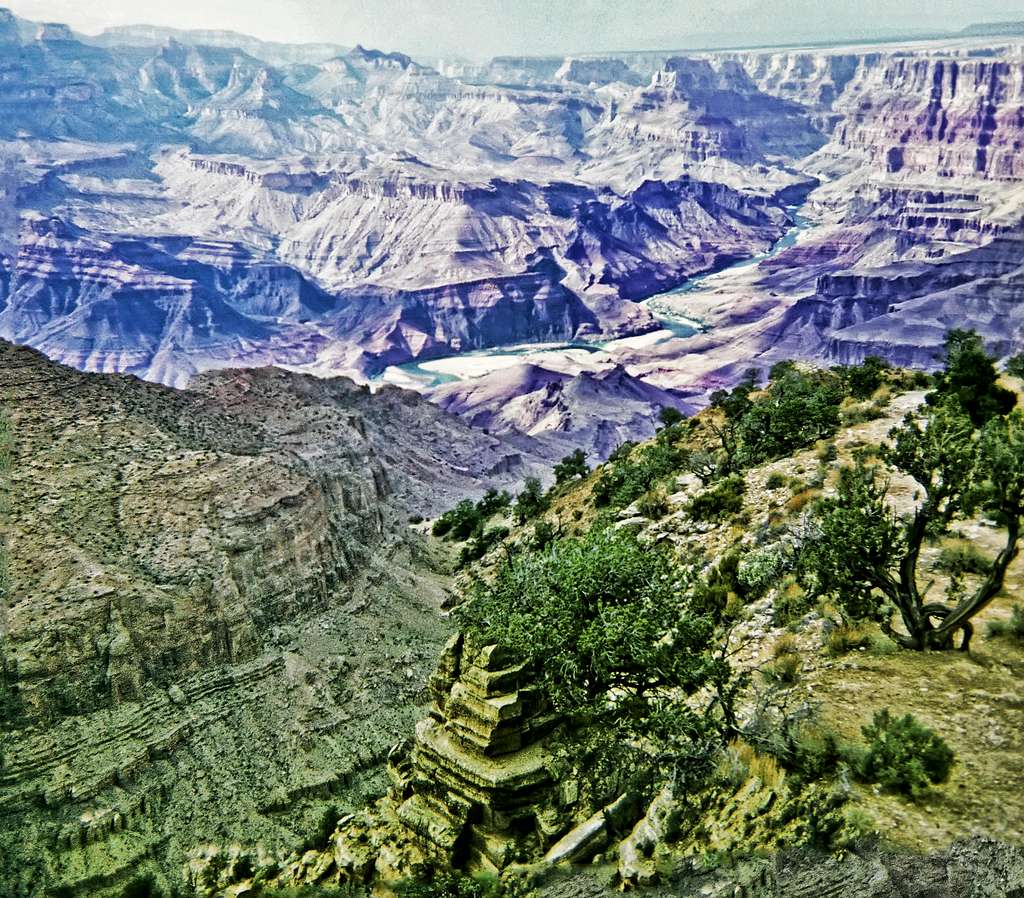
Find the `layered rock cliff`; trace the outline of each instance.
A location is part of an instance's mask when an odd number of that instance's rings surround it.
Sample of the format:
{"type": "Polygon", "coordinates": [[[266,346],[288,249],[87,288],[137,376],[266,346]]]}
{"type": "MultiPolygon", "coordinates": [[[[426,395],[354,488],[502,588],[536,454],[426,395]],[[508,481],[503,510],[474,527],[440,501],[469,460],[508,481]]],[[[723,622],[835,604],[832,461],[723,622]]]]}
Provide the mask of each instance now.
{"type": "Polygon", "coordinates": [[[408,513],[432,514],[494,477],[511,485],[532,469],[530,447],[474,432],[413,395],[389,387],[375,396],[347,381],[323,381],[277,371],[236,371],[202,378],[190,392],[177,392],[124,377],[84,375],[48,362],[36,353],[0,343],[0,401],[11,429],[10,503],[3,530],[9,580],[0,630],[2,736],[0,740],[0,866],[5,872],[1,894],[36,895],[64,884],[86,893],[150,870],[177,871],[185,849],[225,834],[287,845],[315,830],[326,806],[348,807],[379,788],[385,750],[415,719],[420,685],[448,628],[437,615],[447,581],[430,571],[429,558],[399,524],[408,513]]]}

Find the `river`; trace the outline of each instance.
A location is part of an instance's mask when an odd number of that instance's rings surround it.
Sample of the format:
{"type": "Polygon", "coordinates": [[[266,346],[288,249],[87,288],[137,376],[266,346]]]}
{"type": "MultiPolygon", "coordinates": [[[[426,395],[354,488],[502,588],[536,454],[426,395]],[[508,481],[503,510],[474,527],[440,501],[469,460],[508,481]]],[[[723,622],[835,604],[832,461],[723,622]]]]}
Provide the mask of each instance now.
{"type": "MultiPolygon", "coordinates": [[[[466,379],[520,364],[526,359],[542,364],[546,359],[560,362],[555,367],[562,370],[567,362],[576,361],[584,365],[587,354],[602,353],[612,345],[608,343],[565,342],[544,344],[523,344],[472,351],[425,361],[416,361],[388,368],[381,377],[382,381],[422,390],[450,382],[466,379]]],[[[701,291],[709,279],[757,265],[794,245],[801,234],[814,224],[802,215],[799,207],[790,207],[793,226],[767,251],[735,262],[721,268],[691,278],[682,286],[652,296],[640,302],[664,328],[655,334],[616,340],[614,344],[624,345],[628,341],[660,342],[665,339],[691,336],[706,329],[704,323],[673,307],[674,301],[701,291]]]]}

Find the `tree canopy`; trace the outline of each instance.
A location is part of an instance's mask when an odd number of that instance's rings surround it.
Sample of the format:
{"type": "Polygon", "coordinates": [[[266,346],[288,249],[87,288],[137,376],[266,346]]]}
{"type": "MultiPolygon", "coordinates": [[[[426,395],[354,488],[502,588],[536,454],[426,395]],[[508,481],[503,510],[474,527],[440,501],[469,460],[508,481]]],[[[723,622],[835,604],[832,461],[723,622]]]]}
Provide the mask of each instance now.
{"type": "Polygon", "coordinates": [[[691,605],[691,580],[665,552],[640,546],[633,535],[613,528],[595,528],[581,538],[556,540],[543,551],[515,554],[501,565],[492,583],[478,583],[470,601],[459,612],[464,626],[509,649],[535,668],[554,707],[565,714],[602,720],[635,733],[655,725],[669,707],[686,720],[684,727],[704,728],[698,716],[688,715],[678,699],[712,683],[723,683],[728,677],[728,667],[714,654],[714,620],[691,605]]]}

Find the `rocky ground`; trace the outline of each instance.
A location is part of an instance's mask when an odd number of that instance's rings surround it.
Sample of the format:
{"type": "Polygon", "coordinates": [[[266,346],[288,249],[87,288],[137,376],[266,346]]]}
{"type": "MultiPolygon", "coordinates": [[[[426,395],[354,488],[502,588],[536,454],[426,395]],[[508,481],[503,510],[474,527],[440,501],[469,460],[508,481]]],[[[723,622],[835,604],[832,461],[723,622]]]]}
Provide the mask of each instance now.
{"type": "MultiPolygon", "coordinates": [[[[840,773],[835,778],[802,782],[774,759],[741,741],[730,745],[709,786],[694,795],[665,786],[645,811],[622,798],[595,814],[579,798],[577,781],[566,773],[557,730],[552,733],[523,673],[499,652],[460,641],[450,643],[431,681],[433,709],[417,726],[408,751],[396,757],[389,797],[370,811],[344,820],[322,849],[271,857],[253,854],[251,845],[217,846],[195,861],[193,880],[203,894],[245,894],[252,871],[281,888],[317,883],[387,881],[435,853],[481,870],[505,870],[506,881],[549,898],[608,895],[630,887],[657,895],[769,898],[929,896],[1006,898],[1024,894],[1024,782],[1020,778],[1024,713],[1017,686],[1024,667],[1024,646],[1006,637],[986,635],[986,623],[1006,619],[1019,598],[1024,567],[1018,559],[1010,569],[1004,591],[979,617],[971,652],[919,653],[900,650],[875,627],[866,627],[849,645],[835,642],[836,626],[828,606],[787,613],[791,583],[772,583],[763,597],[745,604],[727,638],[730,664],[751,676],[738,705],[742,727],[752,723],[766,705],[788,709],[851,746],[859,743],[876,710],[910,713],[945,739],[956,755],[951,777],[914,801],[840,773]],[[811,848],[813,827],[830,827],[834,856],[811,848]],[[783,650],[798,659],[793,676],[780,680],[770,676],[783,650]],[[208,872],[220,857],[221,879],[208,872]]],[[[877,447],[925,394],[886,387],[869,403],[875,408],[818,445],[746,471],[742,508],[728,521],[694,521],[685,508],[701,487],[694,477],[680,476],[661,511],[647,518],[631,506],[619,511],[619,523],[652,544],[671,543],[683,557],[715,563],[736,547],[749,551],[760,535],[797,525],[808,501],[833,489],[838,469],[858,451],[877,447]]],[[[588,527],[595,514],[590,479],[556,497],[546,519],[564,534],[588,527]]],[[[1000,534],[979,520],[962,523],[957,539],[985,552],[995,551],[1000,534]]],[[[929,545],[923,558],[931,588],[940,592],[949,578],[939,562],[940,545],[929,545]]],[[[906,510],[915,500],[911,483],[894,478],[890,493],[893,506],[906,510]]],[[[474,573],[486,573],[504,551],[498,548],[474,573]]],[[[512,539],[531,539],[530,526],[513,532],[512,539]]]]}

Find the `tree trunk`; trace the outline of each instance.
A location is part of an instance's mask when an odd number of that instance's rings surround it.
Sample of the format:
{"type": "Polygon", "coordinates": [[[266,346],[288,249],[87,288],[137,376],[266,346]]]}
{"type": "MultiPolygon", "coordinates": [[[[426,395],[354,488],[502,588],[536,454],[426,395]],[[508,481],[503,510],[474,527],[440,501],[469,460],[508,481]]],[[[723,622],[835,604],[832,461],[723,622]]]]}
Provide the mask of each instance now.
{"type": "Polygon", "coordinates": [[[1007,568],[1016,556],[1018,552],[1017,544],[1019,539],[1020,521],[1018,515],[1014,514],[1009,517],[1007,528],[1007,538],[1003,548],[992,563],[988,575],[973,595],[965,599],[957,606],[951,610],[931,636],[931,640],[938,643],[951,639],[954,631],[959,628],[965,628],[965,644],[971,637],[966,629],[969,620],[987,606],[1002,590],[1007,568]]]}

